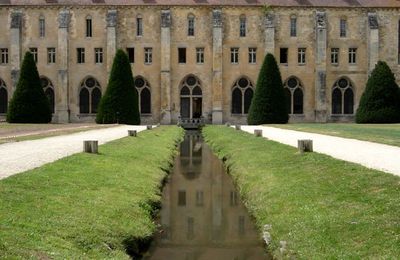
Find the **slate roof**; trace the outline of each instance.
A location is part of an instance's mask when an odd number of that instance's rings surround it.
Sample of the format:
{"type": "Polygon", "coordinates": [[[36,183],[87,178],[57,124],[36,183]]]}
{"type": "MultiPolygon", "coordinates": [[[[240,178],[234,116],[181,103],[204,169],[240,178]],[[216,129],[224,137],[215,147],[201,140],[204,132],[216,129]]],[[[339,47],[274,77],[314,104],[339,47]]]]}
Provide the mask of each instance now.
{"type": "Polygon", "coordinates": [[[260,6],[265,4],[265,3],[271,6],[282,6],[295,7],[299,6],[306,7],[380,7],[400,7],[400,0],[0,0],[0,6],[5,5],[11,6],[34,5],[149,5],[190,6],[202,5],[211,6],[260,6]]]}

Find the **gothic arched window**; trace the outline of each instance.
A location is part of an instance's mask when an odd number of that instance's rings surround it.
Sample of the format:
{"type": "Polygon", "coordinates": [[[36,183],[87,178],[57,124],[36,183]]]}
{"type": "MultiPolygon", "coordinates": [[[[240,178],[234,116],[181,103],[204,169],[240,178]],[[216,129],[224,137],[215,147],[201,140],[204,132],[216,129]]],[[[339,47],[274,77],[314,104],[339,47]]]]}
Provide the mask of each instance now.
{"type": "Polygon", "coordinates": [[[303,113],[304,100],[303,87],[300,82],[296,77],[291,77],[285,82],[284,86],[287,100],[287,106],[289,114],[303,114],[304,112],[303,113]]]}
{"type": "Polygon", "coordinates": [[[232,114],[239,114],[243,115],[248,114],[249,109],[250,107],[254,92],[252,83],[248,78],[244,77],[238,79],[233,86],[232,91],[232,108],[231,110],[232,114]]]}
{"type": "Polygon", "coordinates": [[[50,108],[53,114],[55,111],[55,96],[54,87],[51,81],[46,77],[42,76],[40,79],[41,81],[41,85],[45,94],[49,100],[50,108]]]}
{"type": "Polygon", "coordinates": [[[351,83],[348,79],[344,78],[342,78],[335,82],[335,83],[333,87],[332,94],[332,114],[354,114],[354,96],[353,87],[351,83]]]}
{"type": "Polygon", "coordinates": [[[79,98],[80,114],[93,114],[97,113],[97,109],[101,98],[101,89],[100,85],[98,81],[92,77],[88,77],[82,82],[81,87],[79,94],[79,98]]]}
{"type": "Polygon", "coordinates": [[[4,114],[7,113],[8,101],[8,95],[7,88],[5,83],[1,78],[0,81],[0,114],[4,114]]]}
{"type": "Polygon", "coordinates": [[[151,95],[150,86],[147,80],[140,76],[135,77],[135,87],[137,91],[140,111],[141,114],[151,114],[151,95]]]}

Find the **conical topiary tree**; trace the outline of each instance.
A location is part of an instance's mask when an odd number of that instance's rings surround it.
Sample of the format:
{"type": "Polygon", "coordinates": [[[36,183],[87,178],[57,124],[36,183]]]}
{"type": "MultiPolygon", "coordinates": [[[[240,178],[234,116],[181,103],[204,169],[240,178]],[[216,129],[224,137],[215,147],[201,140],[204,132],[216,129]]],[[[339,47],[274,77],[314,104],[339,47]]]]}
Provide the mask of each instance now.
{"type": "Polygon", "coordinates": [[[49,123],[52,118],[52,113],[49,101],[44,92],[41,83],[38,71],[32,53],[27,52],[24,57],[17,86],[12,98],[10,101],[7,116],[7,122],[12,123],[49,123]]]}
{"type": "Polygon", "coordinates": [[[120,123],[134,125],[140,124],[140,116],[138,104],[138,97],[137,92],[134,86],[134,81],[131,68],[128,57],[124,51],[118,50],[115,56],[106,92],[105,93],[100,102],[96,118],[96,122],[100,124],[120,123]]]}
{"type": "Polygon", "coordinates": [[[356,113],[356,123],[400,123],[400,90],[395,81],[395,77],[390,68],[385,62],[379,61],[372,72],[368,80],[366,88],[361,98],[359,107],[356,113]]]}
{"type": "Polygon", "coordinates": [[[248,117],[248,124],[253,125],[273,123],[277,123],[279,124],[288,122],[288,114],[286,102],[286,98],[278,65],[273,55],[268,53],[265,58],[258,77],[255,93],[250,106],[248,117]]]}

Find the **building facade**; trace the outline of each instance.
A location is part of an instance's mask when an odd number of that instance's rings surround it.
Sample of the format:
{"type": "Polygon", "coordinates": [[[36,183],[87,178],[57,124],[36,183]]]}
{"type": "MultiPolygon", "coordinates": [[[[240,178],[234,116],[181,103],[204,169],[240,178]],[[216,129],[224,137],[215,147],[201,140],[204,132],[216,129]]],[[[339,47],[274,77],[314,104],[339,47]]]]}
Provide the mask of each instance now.
{"type": "Polygon", "coordinates": [[[85,0],[81,1],[65,0],[0,0],[0,23],[4,26],[0,35],[0,115],[4,116],[16,85],[23,56],[27,50],[34,54],[44,90],[51,100],[54,123],[93,121],[101,95],[105,90],[115,51],[120,48],[127,51],[135,78],[135,85],[140,97],[140,107],[143,123],[177,123],[179,117],[188,118],[204,117],[207,123],[245,123],[249,106],[253,95],[259,71],[266,53],[273,53],[279,64],[289,102],[290,118],[291,122],[323,122],[352,121],[369,74],[378,60],[385,60],[399,79],[399,37],[400,3],[396,1],[342,0],[333,1],[311,0],[262,1],[258,0],[174,0],[170,1],[152,0],[85,0]]]}

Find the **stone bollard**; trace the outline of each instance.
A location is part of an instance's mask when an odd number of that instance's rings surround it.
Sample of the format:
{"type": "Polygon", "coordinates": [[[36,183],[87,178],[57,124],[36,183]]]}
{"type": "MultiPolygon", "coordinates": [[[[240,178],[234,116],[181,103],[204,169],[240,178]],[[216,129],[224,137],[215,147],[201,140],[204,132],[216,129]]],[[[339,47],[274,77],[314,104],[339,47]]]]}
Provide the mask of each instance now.
{"type": "Polygon", "coordinates": [[[84,152],[88,153],[92,153],[97,154],[98,152],[98,141],[96,140],[85,140],[83,144],[83,148],[84,152]]]}
{"type": "Polygon", "coordinates": [[[298,148],[300,153],[309,152],[313,152],[313,141],[311,140],[298,140],[298,148]]]}
{"type": "Polygon", "coordinates": [[[226,122],[225,125],[226,127],[230,127],[232,125],[228,122],[226,122]]]}
{"type": "Polygon", "coordinates": [[[128,130],[128,136],[137,137],[137,130],[128,130]]]}
{"type": "Polygon", "coordinates": [[[147,125],[147,130],[152,130],[152,125],[147,125]]]}
{"type": "Polygon", "coordinates": [[[259,129],[255,129],[254,132],[255,136],[258,137],[262,137],[263,135],[263,130],[259,129]]]}
{"type": "Polygon", "coordinates": [[[239,125],[235,125],[235,129],[237,130],[241,130],[241,126],[239,125]]]}
{"type": "Polygon", "coordinates": [[[162,125],[159,123],[158,122],[157,127],[160,127],[162,125]]]}

